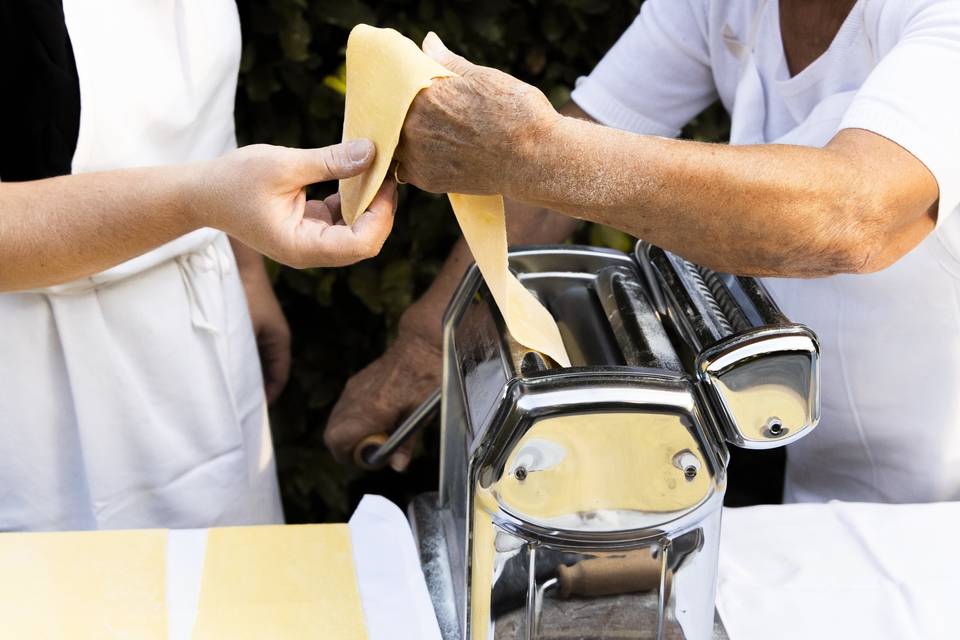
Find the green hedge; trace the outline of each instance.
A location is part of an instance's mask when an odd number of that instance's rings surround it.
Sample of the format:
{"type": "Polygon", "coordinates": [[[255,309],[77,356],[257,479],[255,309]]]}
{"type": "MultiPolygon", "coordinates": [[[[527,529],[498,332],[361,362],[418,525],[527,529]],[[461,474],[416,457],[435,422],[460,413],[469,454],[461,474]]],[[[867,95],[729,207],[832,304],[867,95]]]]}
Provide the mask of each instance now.
{"type": "MultiPolygon", "coordinates": [[[[340,140],[343,104],[340,81],[347,35],[356,23],[393,27],[419,42],[430,29],[436,31],[448,46],[476,62],[497,67],[541,88],[557,106],[565,101],[576,78],[588,72],[636,15],[642,0],[493,0],[481,1],[394,0],[385,2],[284,0],[240,0],[244,44],[236,113],[240,144],[261,142],[304,147],[324,146],[340,140]]],[[[286,512],[290,522],[343,520],[363,492],[377,492],[402,502],[413,493],[431,489],[436,485],[437,450],[435,434],[427,436],[411,471],[398,478],[389,472],[366,474],[336,466],[322,444],[322,432],[329,411],[348,377],[379,355],[394,336],[399,315],[429,283],[458,234],[446,200],[408,188],[402,191],[395,230],[378,258],[345,269],[300,271],[274,267],[275,285],[294,332],[294,362],[290,385],[271,413],[286,512]]],[[[582,230],[578,241],[624,248],[631,244],[626,235],[592,225],[582,230]]],[[[688,131],[699,138],[716,139],[725,135],[723,113],[713,108],[688,131]]]]}

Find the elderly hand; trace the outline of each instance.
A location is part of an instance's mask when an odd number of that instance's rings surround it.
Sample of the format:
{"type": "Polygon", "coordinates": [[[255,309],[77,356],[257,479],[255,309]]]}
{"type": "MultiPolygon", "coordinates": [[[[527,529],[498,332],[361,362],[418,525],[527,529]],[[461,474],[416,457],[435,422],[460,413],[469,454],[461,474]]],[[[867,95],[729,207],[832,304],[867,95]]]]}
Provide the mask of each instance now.
{"type": "Polygon", "coordinates": [[[407,115],[395,157],[399,164],[397,177],[425,190],[438,193],[451,192],[469,194],[509,194],[525,172],[523,156],[536,147],[561,117],[538,89],[497,70],[475,65],[449,51],[435,34],[431,33],[424,40],[423,51],[459,76],[437,79],[415,98],[407,115]]]}
{"type": "Polygon", "coordinates": [[[349,142],[317,149],[296,149],[266,145],[253,145],[239,149],[217,159],[195,165],[190,177],[188,203],[197,225],[219,228],[258,252],[284,264],[297,268],[343,266],[378,254],[392,227],[396,198],[395,182],[386,180],[368,209],[350,227],[342,221],[339,197],[336,193],[323,200],[306,200],[305,187],[311,184],[358,175],[370,166],[375,154],[374,144],[366,140],[354,140],[349,142]]]}
{"type": "MultiPolygon", "coordinates": [[[[350,378],[328,421],[324,435],[324,441],[336,459],[342,463],[351,463],[355,446],[366,436],[390,432],[441,384],[441,350],[417,334],[401,329],[401,333],[384,355],[350,378]]],[[[409,463],[415,439],[410,437],[389,459],[389,466],[397,472],[405,470],[409,463]]]]}

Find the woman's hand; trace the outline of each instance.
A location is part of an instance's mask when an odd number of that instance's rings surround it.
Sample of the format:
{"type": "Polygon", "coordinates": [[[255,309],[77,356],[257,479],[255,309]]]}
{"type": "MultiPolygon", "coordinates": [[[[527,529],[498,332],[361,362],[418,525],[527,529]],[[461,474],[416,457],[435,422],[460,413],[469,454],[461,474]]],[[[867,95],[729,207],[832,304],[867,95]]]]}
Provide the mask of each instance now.
{"type": "Polygon", "coordinates": [[[395,183],[386,181],[368,209],[351,227],[342,222],[337,195],[321,201],[306,201],[306,185],[361,174],[372,162],[376,150],[370,141],[357,140],[319,149],[295,149],[263,145],[248,146],[212,160],[183,165],[170,165],[88,173],[17,183],[0,183],[0,254],[5,259],[0,274],[0,291],[21,290],[61,283],[106,269],[202,227],[217,227],[252,248],[280,262],[296,267],[341,266],[377,255],[391,229],[395,204],[395,183]]]}
{"type": "Polygon", "coordinates": [[[435,34],[429,33],[423,44],[423,51],[459,76],[438,79],[416,96],[407,115],[395,157],[399,163],[397,177],[427,191],[440,193],[491,194],[510,194],[513,185],[529,173],[528,163],[522,161],[550,132],[554,124],[562,118],[539,89],[497,70],[475,65],[449,51],[435,34]]]}
{"type": "Polygon", "coordinates": [[[395,182],[387,179],[367,210],[350,227],[341,219],[339,195],[335,194],[323,200],[306,200],[305,187],[311,184],[358,175],[370,166],[375,154],[374,144],[366,140],[354,140],[349,142],[317,149],[297,149],[265,145],[243,147],[218,159],[196,165],[189,183],[188,208],[198,225],[219,228],[258,252],[284,264],[297,268],[342,266],[375,256],[382,246],[392,227],[396,198],[395,182]]]}

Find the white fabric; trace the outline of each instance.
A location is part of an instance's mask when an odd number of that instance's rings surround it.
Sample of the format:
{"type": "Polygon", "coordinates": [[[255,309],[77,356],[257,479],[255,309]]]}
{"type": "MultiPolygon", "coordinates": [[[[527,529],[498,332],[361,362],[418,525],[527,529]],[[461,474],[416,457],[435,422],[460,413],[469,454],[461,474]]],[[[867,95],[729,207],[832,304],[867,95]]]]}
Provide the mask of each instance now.
{"type": "Polygon", "coordinates": [[[777,143],[823,146],[842,128],[865,128],[891,139],[912,153],[933,173],[941,189],[937,230],[897,264],[877,274],[813,279],[771,279],[766,281],[789,318],[808,325],[821,337],[823,418],[817,430],[788,449],[786,500],[819,501],[835,498],[853,501],[908,502],[960,499],[960,302],[960,216],[951,215],[960,203],[960,83],[955,81],[960,62],[960,3],[956,0],[858,0],[827,51],[795,77],[789,75],[780,34],[777,0],[648,0],[636,20],[588,78],[581,80],[571,98],[588,113],[607,125],[658,135],[675,135],[683,124],[717,95],[732,115],[731,143],[777,143]]]}
{"type": "MultiPolygon", "coordinates": [[[[365,495],[350,519],[349,524],[355,569],[369,640],[441,640],[440,630],[418,558],[418,554],[409,525],[398,507],[384,497],[365,495]]],[[[208,530],[171,530],[167,542],[167,595],[169,640],[190,640],[196,619],[202,578],[203,562],[208,530]]]]}
{"type": "Polygon", "coordinates": [[[166,546],[166,578],[167,636],[168,640],[191,640],[197,618],[208,535],[208,529],[182,529],[169,531],[166,546]]]}
{"type": "MultiPolygon", "coordinates": [[[[0,530],[153,527],[189,527],[282,521],[282,516],[256,346],[243,290],[226,236],[213,230],[201,230],[99,275],[41,290],[0,295],[0,530]]],[[[168,0],[64,0],[64,11],[78,66],[81,96],[80,134],[73,167],[77,172],[214,158],[235,146],[232,112],[240,54],[239,20],[233,0],[176,1],[168,0]]]]}
{"type": "Polygon", "coordinates": [[[731,640],[843,640],[866,638],[873,640],[951,640],[960,636],[960,612],[955,604],[960,588],[960,556],[953,541],[960,526],[960,503],[893,505],[833,502],[829,503],[725,509],[723,516],[717,606],[731,640]]]}
{"type": "Polygon", "coordinates": [[[419,555],[408,522],[398,507],[384,497],[365,495],[349,521],[355,566],[368,633],[370,640],[441,640],[440,630],[419,560],[419,555]]]}
{"type": "Polygon", "coordinates": [[[226,236],[220,234],[204,248],[163,263],[122,281],[58,294],[29,292],[0,295],[0,363],[4,378],[0,394],[0,529],[80,529],[160,526],[182,528],[278,521],[282,518],[257,352],[244,294],[226,236]]]}

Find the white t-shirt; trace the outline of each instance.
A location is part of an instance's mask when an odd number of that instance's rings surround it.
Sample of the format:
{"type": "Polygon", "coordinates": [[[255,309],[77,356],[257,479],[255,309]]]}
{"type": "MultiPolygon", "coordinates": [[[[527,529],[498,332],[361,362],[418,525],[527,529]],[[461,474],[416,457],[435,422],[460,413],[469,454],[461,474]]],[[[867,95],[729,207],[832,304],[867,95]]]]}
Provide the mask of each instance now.
{"type": "Polygon", "coordinates": [[[960,0],[858,0],[826,52],[800,73],[790,78],[779,29],[779,3],[775,0],[647,0],[638,18],[588,77],[580,80],[571,98],[590,115],[604,124],[645,134],[676,136],[683,125],[718,97],[732,116],[732,144],[779,143],[822,147],[842,128],[870,129],[900,145],[924,163],[938,181],[940,196],[936,231],[892,267],[871,275],[843,275],[817,279],[770,279],[766,282],[790,319],[807,324],[820,336],[822,351],[822,421],[814,432],[789,448],[785,497],[789,501],[849,500],[854,501],[917,502],[960,499],[960,215],[952,215],[960,203],[960,0]]]}

